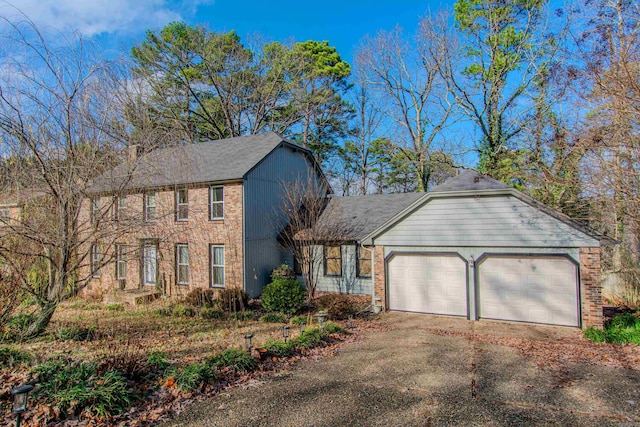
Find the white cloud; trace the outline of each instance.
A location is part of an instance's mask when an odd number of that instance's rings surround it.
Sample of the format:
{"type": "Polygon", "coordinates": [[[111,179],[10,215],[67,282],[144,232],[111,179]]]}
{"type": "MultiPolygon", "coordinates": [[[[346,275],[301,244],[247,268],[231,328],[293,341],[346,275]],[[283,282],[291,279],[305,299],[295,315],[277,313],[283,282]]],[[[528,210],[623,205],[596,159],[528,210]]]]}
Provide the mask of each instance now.
{"type": "Polygon", "coordinates": [[[146,29],[160,28],[171,21],[183,20],[194,14],[199,6],[206,3],[212,3],[212,0],[195,0],[184,2],[173,3],[167,0],[10,0],[10,2],[0,2],[0,14],[10,17],[18,13],[11,5],[12,4],[29,17],[40,28],[51,28],[62,30],[70,27],[89,37],[106,33],[134,34],[146,29]]]}

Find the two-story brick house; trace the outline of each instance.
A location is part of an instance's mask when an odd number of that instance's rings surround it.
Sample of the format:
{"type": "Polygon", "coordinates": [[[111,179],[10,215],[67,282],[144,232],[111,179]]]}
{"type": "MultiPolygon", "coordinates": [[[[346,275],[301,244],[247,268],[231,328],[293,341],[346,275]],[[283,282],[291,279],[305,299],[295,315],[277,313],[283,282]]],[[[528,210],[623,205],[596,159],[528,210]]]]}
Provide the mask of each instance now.
{"type": "Polygon", "coordinates": [[[280,208],[282,195],[287,184],[307,182],[310,176],[321,180],[325,179],[318,165],[309,151],[286,141],[273,132],[218,141],[159,149],[139,156],[131,155],[127,162],[96,179],[92,190],[94,197],[86,202],[88,215],[95,221],[107,217],[114,222],[137,218],[137,226],[108,243],[96,238],[91,249],[93,277],[87,288],[88,292],[118,289],[132,289],[157,287],[183,294],[194,288],[242,288],[252,297],[259,296],[273,268],[283,262],[277,238],[287,219],[280,208]],[[103,265],[107,256],[113,262],[103,265]]]}

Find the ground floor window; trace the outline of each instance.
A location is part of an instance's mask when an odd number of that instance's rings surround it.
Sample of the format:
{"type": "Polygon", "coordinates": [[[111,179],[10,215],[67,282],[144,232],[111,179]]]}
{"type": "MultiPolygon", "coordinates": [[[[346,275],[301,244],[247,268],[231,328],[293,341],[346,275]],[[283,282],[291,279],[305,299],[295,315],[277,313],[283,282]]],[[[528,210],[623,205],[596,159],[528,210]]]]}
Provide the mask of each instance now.
{"type": "Polygon", "coordinates": [[[102,257],[101,253],[101,249],[99,244],[96,243],[91,246],[91,267],[92,277],[96,278],[100,278],[100,269],[102,257]]]}
{"type": "Polygon", "coordinates": [[[122,244],[116,244],[116,279],[119,280],[125,280],[127,273],[127,250],[126,245],[122,244]]]}
{"type": "Polygon", "coordinates": [[[143,285],[157,285],[157,244],[148,242],[143,244],[142,256],[143,278],[143,285]]]}
{"type": "Polygon", "coordinates": [[[189,285],[189,249],[187,244],[176,244],[176,276],[177,284],[182,285],[189,285]]]}
{"type": "Polygon", "coordinates": [[[328,245],[324,247],[324,274],[327,276],[342,276],[342,247],[339,245],[328,245]]]}
{"type": "Polygon", "coordinates": [[[371,256],[370,252],[365,249],[363,249],[359,246],[356,246],[357,266],[357,277],[370,278],[372,274],[372,263],[371,256]]]}
{"type": "Polygon", "coordinates": [[[210,279],[211,287],[225,287],[225,251],[223,245],[210,245],[210,251],[211,277],[210,279]]]}

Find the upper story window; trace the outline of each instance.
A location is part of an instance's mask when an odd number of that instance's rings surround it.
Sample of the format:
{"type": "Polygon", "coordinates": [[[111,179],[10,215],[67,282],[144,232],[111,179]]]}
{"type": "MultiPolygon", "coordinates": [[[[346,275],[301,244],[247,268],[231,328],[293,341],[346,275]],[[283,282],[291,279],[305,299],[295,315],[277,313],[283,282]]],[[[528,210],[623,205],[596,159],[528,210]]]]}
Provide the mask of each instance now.
{"type": "Polygon", "coordinates": [[[156,192],[149,192],[144,195],[144,220],[148,222],[156,219],[156,192]]]}
{"type": "Polygon", "coordinates": [[[224,186],[210,186],[210,220],[217,220],[224,218],[224,186]]]}
{"type": "Polygon", "coordinates": [[[356,246],[357,268],[357,276],[359,277],[370,278],[372,274],[372,262],[370,254],[365,250],[363,250],[360,246],[356,246]]]}
{"type": "Polygon", "coordinates": [[[125,218],[126,217],[127,201],[126,196],[119,196],[115,198],[113,207],[114,209],[114,219],[117,220],[121,220],[125,218]]]}
{"type": "Polygon", "coordinates": [[[100,199],[98,198],[93,198],[90,200],[91,206],[91,210],[90,214],[91,224],[96,225],[97,225],[100,215],[100,199]]]}
{"type": "Polygon", "coordinates": [[[342,276],[342,247],[339,245],[329,245],[324,247],[324,274],[327,276],[342,276]]]}
{"type": "Polygon", "coordinates": [[[176,211],[176,221],[184,221],[188,220],[188,213],[189,209],[188,202],[188,189],[179,189],[175,191],[176,211]]]}

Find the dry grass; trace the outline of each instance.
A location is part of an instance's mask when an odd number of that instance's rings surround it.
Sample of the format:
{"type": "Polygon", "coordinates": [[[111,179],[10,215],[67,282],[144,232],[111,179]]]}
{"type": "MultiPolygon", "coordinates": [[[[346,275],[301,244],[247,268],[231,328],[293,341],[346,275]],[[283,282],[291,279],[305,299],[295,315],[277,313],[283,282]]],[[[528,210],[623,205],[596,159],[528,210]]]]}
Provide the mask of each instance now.
{"type": "Polygon", "coordinates": [[[85,360],[98,360],[108,355],[123,353],[141,353],[148,354],[154,351],[163,351],[171,362],[180,364],[195,361],[211,355],[212,351],[233,347],[243,347],[245,334],[254,334],[254,345],[265,342],[270,338],[279,338],[281,333],[281,325],[262,323],[251,320],[213,320],[196,317],[175,317],[163,315],[157,313],[164,303],[160,302],[140,307],[128,308],[122,311],[112,311],[95,304],[85,304],[77,301],[61,304],[46,332],[41,338],[23,343],[17,346],[41,360],[62,356],[85,360]],[[60,340],[59,337],[63,331],[73,328],[93,328],[95,337],[87,341],[60,340]]]}

